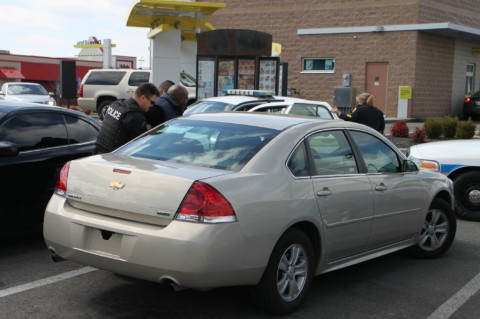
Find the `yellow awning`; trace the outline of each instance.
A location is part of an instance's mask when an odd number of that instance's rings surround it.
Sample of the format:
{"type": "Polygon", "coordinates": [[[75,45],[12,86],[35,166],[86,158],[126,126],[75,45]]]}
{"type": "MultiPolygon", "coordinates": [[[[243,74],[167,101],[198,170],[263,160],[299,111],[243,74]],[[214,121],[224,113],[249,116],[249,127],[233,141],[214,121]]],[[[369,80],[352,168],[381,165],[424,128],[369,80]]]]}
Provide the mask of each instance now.
{"type": "Polygon", "coordinates": [[[172,1],[150,0],[141,0],[135,4],[131,11],[127,21],[127,26],[138,27],[145,27],[153,30],[162,25],[169,25],[183,31],[189,31],[193,32],[196,28],[200,28],[201,30],[214,28],[207,23],[208,18],[217,10],[226,7],[226,4],[220,3],[198,2],[172,1]]]}

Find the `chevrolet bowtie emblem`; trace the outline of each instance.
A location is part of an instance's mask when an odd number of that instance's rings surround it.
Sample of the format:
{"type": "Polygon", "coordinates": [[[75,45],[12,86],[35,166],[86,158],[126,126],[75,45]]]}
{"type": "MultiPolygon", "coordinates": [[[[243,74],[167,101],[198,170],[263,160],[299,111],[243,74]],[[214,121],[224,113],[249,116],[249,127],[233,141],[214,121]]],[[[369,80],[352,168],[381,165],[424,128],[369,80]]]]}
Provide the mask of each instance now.
{"type": "Polygon", "coordinates": [[[119,182],[111,182],[109,186],[110,187],[115,190],[119,190],[123,188],[125,185],[123,183],[119,182]]]}

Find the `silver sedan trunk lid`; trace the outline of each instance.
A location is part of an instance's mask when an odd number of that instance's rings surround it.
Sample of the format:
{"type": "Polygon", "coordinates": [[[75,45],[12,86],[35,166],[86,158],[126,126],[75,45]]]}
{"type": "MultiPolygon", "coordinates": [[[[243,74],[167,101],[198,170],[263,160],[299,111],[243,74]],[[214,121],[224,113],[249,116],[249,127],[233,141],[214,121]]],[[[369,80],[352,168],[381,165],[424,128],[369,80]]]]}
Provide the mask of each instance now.
{"type": "Polygon", "coordinates": [[[139,159],[133,159],[112,154],[107,154],[71,162],[67,188],[67,198],[70,205],[89,212],[135,221],[159,225],[167,225],[174,217],[179,206],[190,187],[194,181],[229,173],[228,171],[198,167],[181,164],[139,159]]]}

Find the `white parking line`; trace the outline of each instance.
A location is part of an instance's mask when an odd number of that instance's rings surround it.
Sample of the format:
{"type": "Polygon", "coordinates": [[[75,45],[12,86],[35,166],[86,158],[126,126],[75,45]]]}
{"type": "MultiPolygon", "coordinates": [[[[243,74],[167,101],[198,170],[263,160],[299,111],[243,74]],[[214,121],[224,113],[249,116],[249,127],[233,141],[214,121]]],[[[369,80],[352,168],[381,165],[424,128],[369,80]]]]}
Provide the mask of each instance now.
{"type": "Polygon", "coordinates": [[[427,319],[446,319],[450,317],[456,311],[472,296],[480,290],[480,274],[476,274],[478,275],[470,281],[460,290],[432,313],[427,319]]]}
{"type": "Polygon", "coordinates": [[[79,269],[50,277],[42,279],[25,284],[13,287],[8,288],[0,291],[0,298],[5,297],[10,295],[39,287],[57,282],[74,277],[98,270],[98,269],[91,267],[84,267],[79,269]]]}

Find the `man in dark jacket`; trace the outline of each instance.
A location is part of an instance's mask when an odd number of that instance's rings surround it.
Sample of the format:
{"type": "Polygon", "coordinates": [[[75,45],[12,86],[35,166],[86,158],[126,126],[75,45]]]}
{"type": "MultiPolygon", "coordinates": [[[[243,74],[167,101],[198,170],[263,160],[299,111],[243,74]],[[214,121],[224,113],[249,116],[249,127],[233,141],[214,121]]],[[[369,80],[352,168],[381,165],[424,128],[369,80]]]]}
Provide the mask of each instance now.
{"type": "Polygon", "coordinates": [[[112,151],[143,133],[147,131],[147,126],[145,120],[145,113],[151,108],[159,94],[158,88],[153,83],[144,83],[137,88],[133,96],[128,99],[120,99],[107,106],[104,115],[103,123],[96,140],[96,153],[106,153],[112,151]]]}
{"type": "Polygon", "coordinates": [[[150,108],[146,114],[146,121],[149,127],[154,127],[164,122],[182,115],[187,105],[188,99],[188,93],[187,89],[183,85],[175,84],[170,87],[166,93],[161,96],[155,101],[155,105],[151,108],[150,108]]]}

